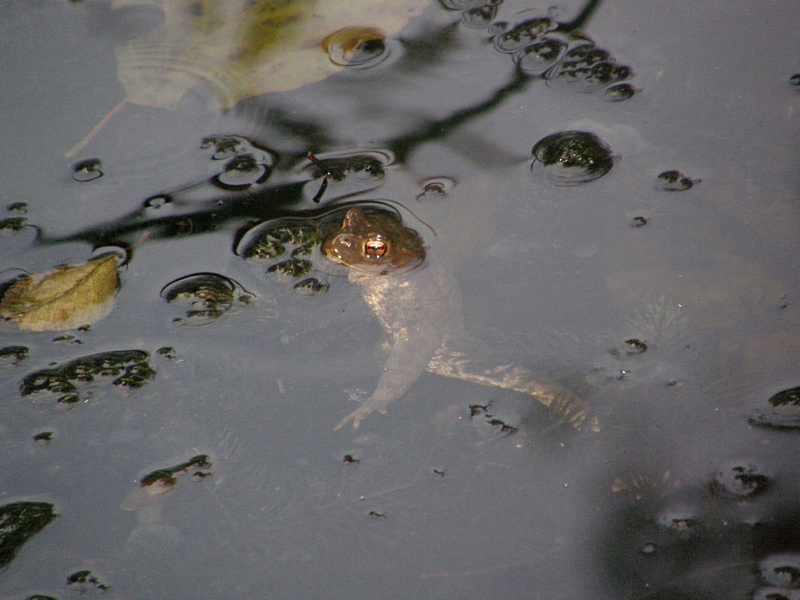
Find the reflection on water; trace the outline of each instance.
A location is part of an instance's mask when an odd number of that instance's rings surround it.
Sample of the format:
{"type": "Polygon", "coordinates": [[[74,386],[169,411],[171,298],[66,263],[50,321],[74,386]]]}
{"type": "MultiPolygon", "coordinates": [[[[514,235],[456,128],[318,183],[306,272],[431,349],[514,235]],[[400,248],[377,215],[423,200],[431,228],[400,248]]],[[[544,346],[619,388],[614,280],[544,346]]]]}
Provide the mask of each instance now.
{"type": "Polygon", "coordinates": [[[546,9],[522,0],[315,3],[293,2],[144,4],[129,0],[108,5],[10,3],[0,9],[3,53],[9,80],[0,93],[6,143],[0,233],[4,294],[23,276],[90,261],[96,248],[124,248],[115,307],[90,324],[59,333],[22,330],[10,319],[0,324],[0,460],[4,493],[2,597],[12,598],[102,595],[112,598],[441,597],[793,598],[797,590],[797,366],[796,245],[799,215],[792,162],[796,67],[791,61],[796,7],[711,3],[688,9],[668,3],[630,6],[594,0],[546,9]]]}

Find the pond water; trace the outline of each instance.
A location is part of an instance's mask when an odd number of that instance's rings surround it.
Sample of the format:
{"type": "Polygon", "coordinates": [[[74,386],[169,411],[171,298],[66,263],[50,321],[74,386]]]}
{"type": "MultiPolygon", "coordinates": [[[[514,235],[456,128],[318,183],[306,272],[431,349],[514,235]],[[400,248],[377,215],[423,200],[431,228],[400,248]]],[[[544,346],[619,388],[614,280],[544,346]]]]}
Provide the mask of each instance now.
{"type": "MultiPolygon", "coordinates": [[[[4,298],[0,303],[0,491],[0,598],[221,598],[797,598],[800,587],[800,442],[798,236],[799,5],[786,2],[566,2],[556,5],[521,0],[293,3],[281,10],[268,3],[6,1],[0,5],[1,107],[4,141],[0,243],[4,298]],[[424,263],[401,273],[378,300],[320,249],[353,208],[401,221],[425,242],[424,263]],[[77,322],[49,317],[37,328],[7,307],[23,274],[46,274],[64,263],[93,270],[58,297],[77,322]],[[479,375],[497,381],[514,364],[524,384],[492,386],[422,370],[442,339],[479,375]],[[353,427],[334,427],[369,399],[386,372],[399,374],[406,391],[353,427]],[[395,334],[388,342],[377,314],[388,307],[395,334]],[[118,252],[119,291],[112,261],[87,261],[118,252]]],[[[367,248],[380,257],[383,238],[367,248]]]]}

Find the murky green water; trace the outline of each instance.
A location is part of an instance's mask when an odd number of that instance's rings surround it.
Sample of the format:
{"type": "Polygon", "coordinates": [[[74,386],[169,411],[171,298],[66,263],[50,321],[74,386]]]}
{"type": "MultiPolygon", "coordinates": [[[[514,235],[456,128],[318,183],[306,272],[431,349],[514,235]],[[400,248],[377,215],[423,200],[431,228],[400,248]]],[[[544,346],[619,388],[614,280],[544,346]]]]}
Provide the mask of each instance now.
{"type": "MultiPolygon", "coordinates": [[[[0,322],[0,520],[0,597],[14,599],[103,595],[110,598],[795,598],[800,581],[798,530],[798,263],[797,89],[799,8],[792,3],[572,3],[551,7],[522,0],[407,2],[390,17],[318,8],[319,33],[276,38],[246,69],[237,43],[199,41],[168,56],[158,40],[181,33],[173,18],[210,19],[211,7],[184,3],[8,2],[0,6],[0,107],[5,149],[0,187],[2,281],[79,263],[110,250],[127,253],[113,310],[88,328],[35,332],[0,322]],[[553,401],[426,372],[409,375],[409,391],[354,429],[333,427],[370,397],[387,368],[384,331],[343,267],[325,258],[318,243],[352,205],[400,217],[426,241],[424,274],[440,268],[447,295],[424,294],[403,315],[433,311],[425,298],[454,298],[467,333],[452,338],[482,369],[515,364],[557,393],[553,401]],[[268,75],[236,102],[264,64],[281,75],[282,91],[263,93],[268,75]],[[148,37],[153,40],[132,71],[119,49],[148,37]],[[126,91],[132,77],[166,82],[126,91]],[[333,60],[354,64],[336,73],[320,42],[333,60]]],[[[244,21],[245,7],[228,2],[229,14],[244,21]]],[[[288,15],[265,11],[290,31],[288,15]]]]}

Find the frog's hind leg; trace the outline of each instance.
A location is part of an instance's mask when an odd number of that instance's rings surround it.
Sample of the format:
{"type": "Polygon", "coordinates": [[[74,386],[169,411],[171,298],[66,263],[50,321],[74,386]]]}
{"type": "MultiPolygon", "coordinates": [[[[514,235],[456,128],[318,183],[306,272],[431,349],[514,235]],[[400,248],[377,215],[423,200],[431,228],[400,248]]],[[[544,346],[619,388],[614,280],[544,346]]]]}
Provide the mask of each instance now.
{"type": "Polygon", "coordinates": [[[451,350],[446,346],[442,346],[435,353],[428,365],[427,370],[436,374],[478,384],[512,390],[531,396],[560,417],[559,422],[569,424],[578,429],[588,422],[590,430],[596,428],[595,420],[588,417],[585,401],[564,386],[554,381],[538,381],[530,370],[517,364],[510,364],[483,370],[463,353],[451,350]]]}

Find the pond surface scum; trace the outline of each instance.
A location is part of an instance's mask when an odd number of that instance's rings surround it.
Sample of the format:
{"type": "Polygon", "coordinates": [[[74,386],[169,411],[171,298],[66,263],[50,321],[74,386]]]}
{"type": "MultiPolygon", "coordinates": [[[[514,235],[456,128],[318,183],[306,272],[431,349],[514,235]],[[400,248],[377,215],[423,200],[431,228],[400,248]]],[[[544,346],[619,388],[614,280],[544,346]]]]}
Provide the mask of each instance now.
{"type": "Polygon", "coordinates": [[[0,559],[0,600],[39,600],[102,596],[110,599],[423,598],[794,599],[800,589],[800,367],[798,113],[800,106],[800,4],[789,3],[573,1],[554,5],[523,0],[113,0],[8,0],[0,4],[1,108],[5,145],[0,193],[0,559]]]}

